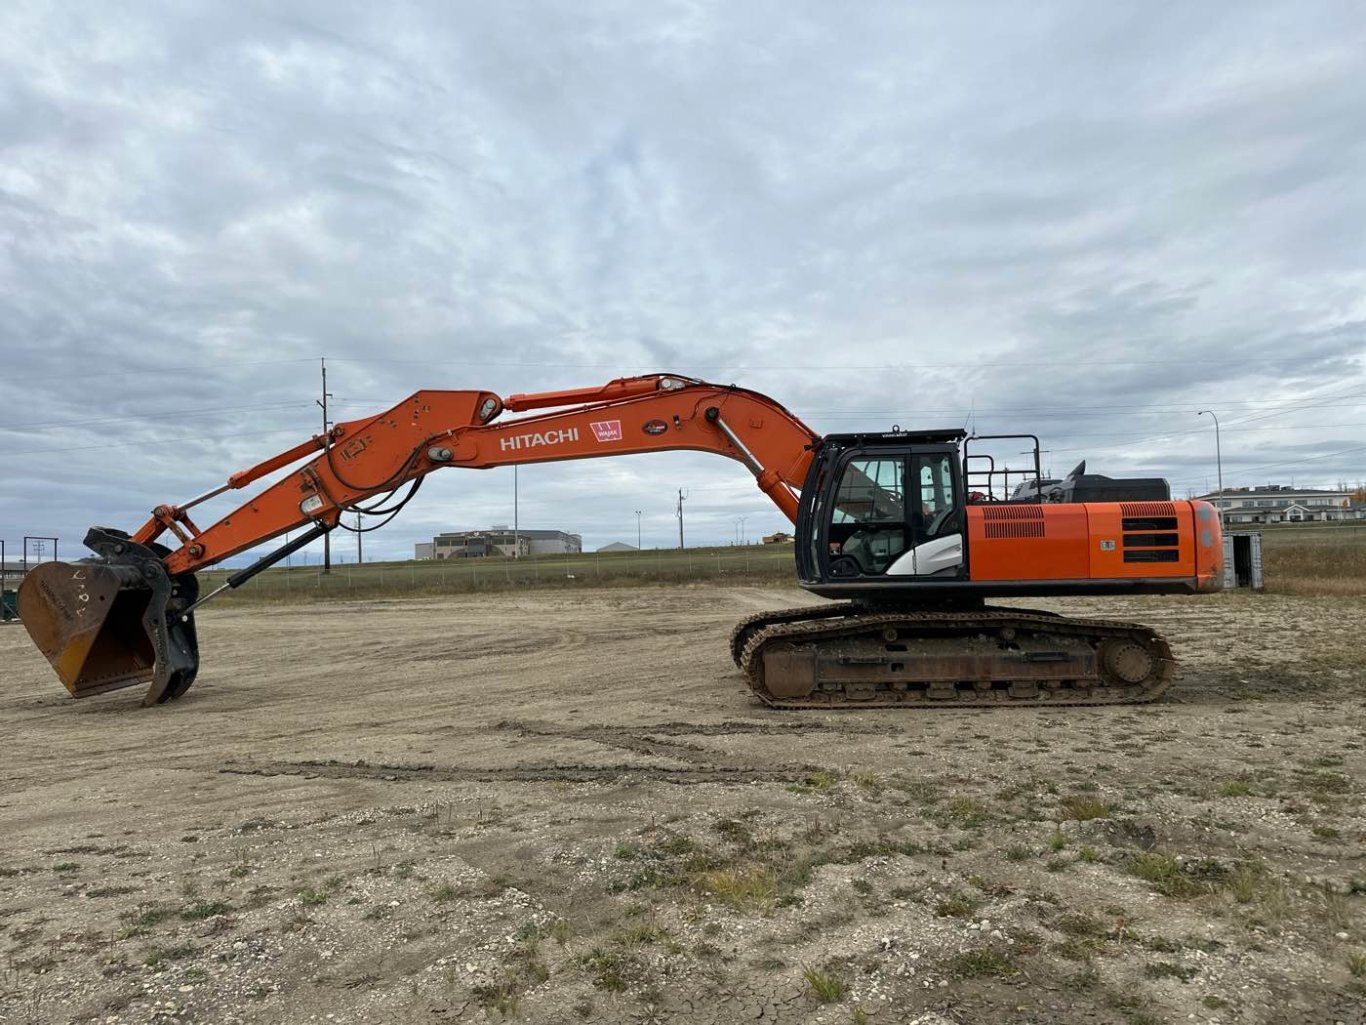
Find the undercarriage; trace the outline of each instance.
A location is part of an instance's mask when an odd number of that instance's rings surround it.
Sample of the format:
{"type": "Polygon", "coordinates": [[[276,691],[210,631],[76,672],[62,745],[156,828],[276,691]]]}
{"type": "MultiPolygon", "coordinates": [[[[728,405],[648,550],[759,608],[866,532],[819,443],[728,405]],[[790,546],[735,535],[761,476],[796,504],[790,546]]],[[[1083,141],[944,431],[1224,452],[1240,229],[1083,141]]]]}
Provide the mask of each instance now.
{"type": "Polygon", "coordinates": [[[731,639],[732,655],[755,695],[766,704],[778,708],[889,707],[997,707],[1010,704],[1074,705],[1144,703],[1160,697],[1171,684],[1175,665],[1169,646],[1157,632],[1136,623],[1068,618],[1044,611],[989,606],[953,609],[887,608],[848,601],[750,616],[735,627],[731,639]]]}

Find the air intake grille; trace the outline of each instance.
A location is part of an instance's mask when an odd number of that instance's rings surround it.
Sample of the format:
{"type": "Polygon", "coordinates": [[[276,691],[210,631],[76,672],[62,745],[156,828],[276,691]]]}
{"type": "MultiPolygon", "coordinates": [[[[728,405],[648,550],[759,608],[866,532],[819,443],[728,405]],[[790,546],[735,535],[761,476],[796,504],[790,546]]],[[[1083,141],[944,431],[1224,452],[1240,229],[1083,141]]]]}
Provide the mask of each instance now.
{"type": "Polygon", "coordinates": [[[1123,562],[1128,563],[1144,563],[1175,562],[1179,561],[1179,552],[1175,549],[1126,549],[1123,554],[1123,562]]]}
{"type": "Polygon", "coordinates": [[[983,510],[984,528],[984,536],[988,539],[1017,538],[1039,538],[1045,536],[1045,523],[1043,510],[1036,505],[992,506],[983,510]]]}
{"type": "Polygon", "coordinates": [[[1121,504],[1123,539],[1123,562],[1128,563],[1163,563],[1178,562],[1180,558],[1180,538],[1175,507],[1171,502],[1131,502],[1121,504]]]}
{"type": "Polygon", "coordinates": [[[1141,518],[1160,517],[1172,517],[1177,514],[1173,504],[1169,502],[1128,502],[1121,504],[1121,513],[1123,517],[1141,518]]]}

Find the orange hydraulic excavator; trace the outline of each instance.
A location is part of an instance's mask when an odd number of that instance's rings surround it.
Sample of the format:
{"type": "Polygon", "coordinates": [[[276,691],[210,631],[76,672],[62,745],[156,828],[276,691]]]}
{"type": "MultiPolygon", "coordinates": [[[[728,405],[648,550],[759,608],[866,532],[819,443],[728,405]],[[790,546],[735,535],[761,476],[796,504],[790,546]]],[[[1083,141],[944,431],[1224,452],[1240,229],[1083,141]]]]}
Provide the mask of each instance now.
{"type": "Polygon", "coordinates": [[[758,698],[780,707],[1134,702],[1154,699],[1170,684],[1173,662],[1166,641],[1145,626],[985,605],[990,596],[1207,593],[1222,586],[1220,521],[1208,503],[1170,500],[1164,480],[1118,480],[1080,473],[1042,487],[1034,439],[1034,472],[1024,498],[997,499],[1000,473],[960,430],[819,436],[775,401],[753,391],[670,375],[646,375],[592,388],[501,397],[484,391],[421,391],[374,417],[347,422],[229,478],[225,484],[180,505],[160,505],[134,534],[97,526],[85,538],[95,558],[43,564],[25,577],[18,595],[22,622],[75,698],[151,681],[144,705],[181,697],[200,667],[194,609],[224,589],[234,588],[339,525],[346,510],[392,517],[413,497],[427,473],[447,467],[472,468],[684,449],[716,452],[746,465],[762,490],[795,524],[797,573],[802,587],[835,602],[749,617],[732,631],[731,652],[758,698]],[[310,528],[201,598],[195,572],[300,527],[310,528]],[[303,464],[206,528],[193,522],[192,508],[307,459],[303,464]],[[535,414],[500,420],[506,411],[535,414]]]}

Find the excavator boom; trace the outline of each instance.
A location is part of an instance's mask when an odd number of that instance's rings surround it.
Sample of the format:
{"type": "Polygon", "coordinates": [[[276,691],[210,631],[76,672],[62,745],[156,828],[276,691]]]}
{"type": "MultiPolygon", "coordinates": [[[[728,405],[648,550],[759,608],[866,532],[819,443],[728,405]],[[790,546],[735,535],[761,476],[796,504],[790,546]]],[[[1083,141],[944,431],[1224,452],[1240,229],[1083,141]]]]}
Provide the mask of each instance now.
{"type": "Polygon", "coordinates": [[[773,400],[753,391],[658,373],[615,380],[599,387],[501,397],[486,391],[420,391],[377,416],[347,422],[230,477],[221,486],[180,505],[163,504],[131,535],[109,528],[93,528],[85,539],[96,558],[43,564],[20,585],[19,606],[22,621],[71,694],[77,698],[150,681],[144,705],[180,697],[194,681],[199,662],[193,610],[201,602],[194,573],[304,526],[306,533],[233,576],[219,590],[233,588],[338,525],[345,510],[392,516],[410,499],[426,474],[447,467],[480,468],[670,450],[700,450],[727,456],[746,465],[765,494],[795,522],[799,490],[821,437],[773,400]],[[202,530],[189,513],[199,504],[311,458],[202,530]],[[499,419],[504,412],[529,412],[514,419],[499,419]]]}

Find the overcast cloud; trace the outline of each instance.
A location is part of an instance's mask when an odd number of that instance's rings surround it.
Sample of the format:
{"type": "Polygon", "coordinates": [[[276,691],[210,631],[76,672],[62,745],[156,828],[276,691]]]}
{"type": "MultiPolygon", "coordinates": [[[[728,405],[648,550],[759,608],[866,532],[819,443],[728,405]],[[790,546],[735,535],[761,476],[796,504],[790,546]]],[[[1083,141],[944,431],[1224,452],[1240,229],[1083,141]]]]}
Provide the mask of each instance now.
{"type": "MultiPolygon", "coordinates": [[[[1225,484],[1356,482],[1366,476],[1366,23],[1360,3],[532,3],[9,3],[0,16],[0,538],[55,533],[70,556],[92,522],[134,529],[158,501],[181,501],[319,430],[318,358],[326,356],[338,419],[380,411],[418,388],[481,388],[503,393],[587,385],[661,369],[756,388],[777,398],[820,431],[953,426],[1041,434],[1053,469],[1167,475],[1177,496],[1215,486],[1213,409],[1221,419],[1225,484]]],[[[675,490],[687,487],[689,543],[725,543],[784,525],[739,464],[694,453],[521,468],[521,525],[582,532],[586,548],[634,538],[640,508],[646,547],[676,540],[675,490]]],[[[396,523],[368,539],[366,555],[404,557],[432,533],[512,521],[512,470],[437,473],[396,523]]]]}

